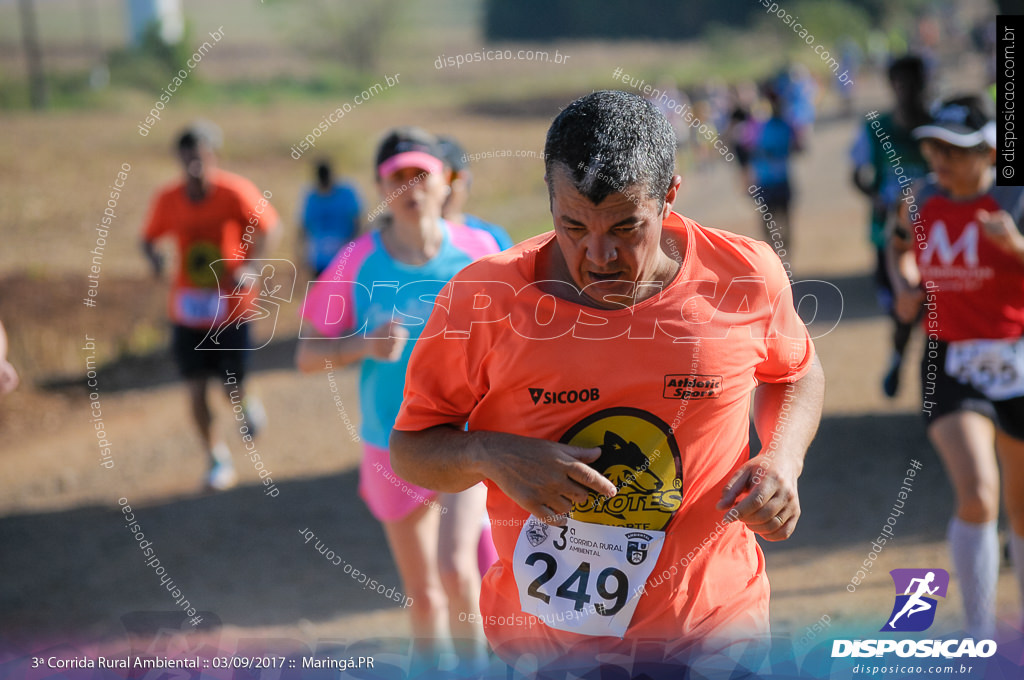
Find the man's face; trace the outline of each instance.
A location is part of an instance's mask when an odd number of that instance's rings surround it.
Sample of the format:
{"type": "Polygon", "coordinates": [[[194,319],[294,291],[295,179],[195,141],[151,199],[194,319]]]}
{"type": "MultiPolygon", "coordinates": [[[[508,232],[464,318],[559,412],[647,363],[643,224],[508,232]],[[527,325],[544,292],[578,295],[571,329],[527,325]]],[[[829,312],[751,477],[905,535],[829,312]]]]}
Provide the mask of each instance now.
{"type": "Polygon", "coordinates": [[[199,144],[194,147],[189,147],[179,148],[178,154],[180,162],[187,176],[191,179],[201,181],[209,174],[210,170],[214,168],[216,159],[214,152],[204,144],[199,144]]]}
{"type": "Polygon", "coordinates": [[[607,196],[599,205],[595,205],[576,189],[568,169],[556,164],[549,179],[551,191],[551,209],[557,243],[573,282],[591,300],[599,306],[615,307],[604,298],[622,296],[633,298],[635,282],[656,280],[658,267],[663,261],[660,244],[663,221],[669,214],[680,180],[675,176],[665,201],[648,197],[646,188],[633,186],[607,196]]]}
{"type": "Polygon", "coordinates": [[[890,81],[898,107],[906,109],[916,105],[921,105],[924,97],[924,84],[920,82],[918,78],[910,74],[902,73],[897,73],[890,81]]]}

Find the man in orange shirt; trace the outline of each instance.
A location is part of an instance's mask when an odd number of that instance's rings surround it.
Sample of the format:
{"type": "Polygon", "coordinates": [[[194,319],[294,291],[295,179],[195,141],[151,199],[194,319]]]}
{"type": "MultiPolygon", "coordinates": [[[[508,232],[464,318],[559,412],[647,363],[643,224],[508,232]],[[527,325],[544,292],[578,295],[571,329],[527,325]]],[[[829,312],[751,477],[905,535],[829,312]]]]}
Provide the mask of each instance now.
{"type": "Polygon", "coordinates": [[[207,400],[207,381],[214,377],[221,383],[233,404],[241,404],[244,433],[251,438],[263,426],[265,417],[258,400],[245,394],[244,377],[250,344],[247,323],[241,322],[260,294],[259,275],[250,261],[258,260],[265,251],[267,236],[277,226],[278,215],[268,201],[269,191],[263,194],[247,179],[216,168],[216,150],[220,144],[220,131],[210,123],[198,122],[181,133],[175,146],[185,177],[162,188],[154,199],[143,235],[143,249],[157,278],[162,274],[162,260],[155,246],[161,238],[173,238],[177,249],[177,271],[172,282],[168,309],[172,324],[172,353],[188,385],[193,418],[209,458],[208,487],[216,491],[232,487],[237,479],[228,447],[213,427],[213,416],[207,400]]]}
{"type": "Polygon", "coordinates": [[[810,339],[796,311],[784,269],[769,245],[706,227],[671,211],[682,179],[674,173],[674,136],[670,124],[651,104],[632,94],[604,90],[581,98],[556,117],[547,135],[545,164],[554,229],[466,267],[442,290],[410,361],[404,403],[391,438],[392,464],[400,476],[425,487],[454,493],[484,480],[498,561],[484,577],[481,600],[484,629],[495,652],[517,670],[536,662],[539,675],[583,672],[601,664],[627,664],[628,673],[678,677],[682,667],[703,668],[728,660],[730,670],[753,669],[760,661],[735,662],[768,636],[768,581],[755,535],[776,541],[790,537],[800,516],[796,482],[820,417],[825,382],[810,339]],[[753,395],[755,425],[764,447],[750,457],[747,416],[753,395]]]}

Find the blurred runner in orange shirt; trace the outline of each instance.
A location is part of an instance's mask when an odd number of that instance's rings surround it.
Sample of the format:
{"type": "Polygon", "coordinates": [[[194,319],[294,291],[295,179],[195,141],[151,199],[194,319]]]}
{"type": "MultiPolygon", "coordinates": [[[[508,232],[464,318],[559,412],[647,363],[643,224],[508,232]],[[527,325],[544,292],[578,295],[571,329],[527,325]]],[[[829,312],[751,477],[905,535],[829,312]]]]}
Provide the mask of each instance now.
{"type": "Polygon", "coordinates": [[[222,384],[234,404],[237,396],[243,408],[246,433],[253,437],[266,421],[260,403],[245,391],[246,359],[251,348],[246,318],[256,307],[268,266],[256,267],[249,263],[259,259],[265,250],[267,235],[276,228],[279,216],[250,180],[216,168],[216,151],[220,144],[220,131],[213,125],[201,121],[180,133],[175,149],[185,177],[162,188],[155,196],[143,234],[143,249],[157,277],[162,274],[162,262],[155,243],[164,238],[173,239],[177,250],[177,262],[169,299],[169,315],[172,322],[172,351],[179,369],[188,384],[193,418],[209,458],[208,487],[219,491],[235,485],[237,479],[228,447],[213,428],[213,416],[207,400],[207,383],[212,377],[222,384]]]}

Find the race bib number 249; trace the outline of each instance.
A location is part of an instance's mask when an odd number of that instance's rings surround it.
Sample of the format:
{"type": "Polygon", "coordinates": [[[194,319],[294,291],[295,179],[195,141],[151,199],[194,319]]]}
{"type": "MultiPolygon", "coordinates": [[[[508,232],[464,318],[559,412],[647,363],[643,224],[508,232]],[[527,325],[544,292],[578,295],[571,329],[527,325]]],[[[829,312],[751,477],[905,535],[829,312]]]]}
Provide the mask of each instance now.
{"type": "Polygon", "coordinates": [[[531,515],[520,534],[513,557],[514,573],[523,612],[535,615],[552,628],[585,635],[623,637],[638,604],[641,590],[654,567],[663,546],[665,535],[664,531],[642,530],[587,523],[569,519],[565,527],[550,527],[531,515]]]}

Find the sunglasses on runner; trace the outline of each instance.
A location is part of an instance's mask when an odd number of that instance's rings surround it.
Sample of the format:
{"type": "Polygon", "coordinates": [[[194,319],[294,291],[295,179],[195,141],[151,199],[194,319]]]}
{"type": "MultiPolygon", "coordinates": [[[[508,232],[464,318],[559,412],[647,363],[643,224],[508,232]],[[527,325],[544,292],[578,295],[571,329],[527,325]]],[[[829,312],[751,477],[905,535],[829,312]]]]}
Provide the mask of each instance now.
{"type": "Polygon", "coordinates": [[[926,138],[921,141],[921,149],[923,154],[927,157],[939,157],[948,158],[954,160],[960,160],[974,154],[987,154],[990,148],[985,143],[970,147],[962,147],[954,145],[932,138],[926,138]]]}

